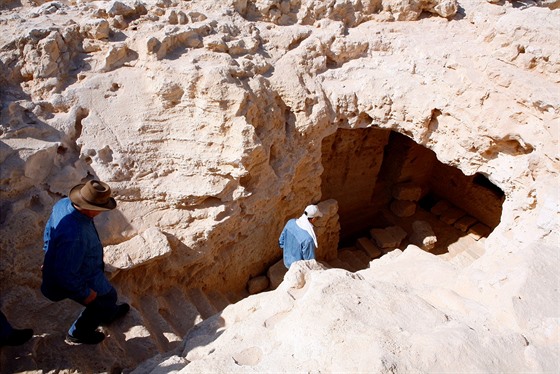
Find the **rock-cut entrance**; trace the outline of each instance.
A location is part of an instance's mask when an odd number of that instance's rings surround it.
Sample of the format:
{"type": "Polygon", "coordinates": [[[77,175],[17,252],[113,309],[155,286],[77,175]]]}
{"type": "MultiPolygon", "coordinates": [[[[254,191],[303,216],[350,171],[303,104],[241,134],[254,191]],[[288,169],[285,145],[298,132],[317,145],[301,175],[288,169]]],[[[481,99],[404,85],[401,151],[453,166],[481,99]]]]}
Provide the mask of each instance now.
{"type": "Polygon", "coordinates": [[[434,254],[451,257],[468,249],[474,259],[482,254],[484,240],[500,222],[504,192],[480,174],[466,176],[461,170],[440,162],[433,151],[418,144],[406,136],[393,131],[373,128],[341,129],[322,141],[322,163],[324,170],[322,177],[322,199],[337,199],[339,207],[340,232],[339,255],[346,249],[360,249],[368,253],[371,259],[397,248],[404,249],[410,242],[434,254]]]}

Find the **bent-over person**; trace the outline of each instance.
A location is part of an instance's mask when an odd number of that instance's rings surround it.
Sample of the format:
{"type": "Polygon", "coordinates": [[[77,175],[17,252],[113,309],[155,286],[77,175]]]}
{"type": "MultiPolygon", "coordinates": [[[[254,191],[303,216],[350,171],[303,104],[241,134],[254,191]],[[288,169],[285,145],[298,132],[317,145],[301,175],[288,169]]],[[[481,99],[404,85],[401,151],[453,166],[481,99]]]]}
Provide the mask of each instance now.
{"type": "Polygon", "coordinates": [[[279,245],[283,251],[283,260],[285,267],[289,269],[292,263],[298,261],[315,259],[315,251],[318,246],[317,239],[315,234],[313,225],[319,217],[323,216],[317,205],[308,205],[305,209],[301,217],[297,219],[290,219],[286,224],[279,238],[279,245]]]}
{"type": "Polygon", "coordinates": [[[130,307],[125,303],[117,305],[117,292],[104,274],[103,248],[96,229],[93,218],[103,212],[116,208],[116,201],[111,195],[111,190],[108,184],[94,179],[86,183],[74,186],[67,197],[62,199],[55,204],[44,231],[44,261],[42,269],[43,275],[41,291],[49,300],[58,301],[68,298],[81,304],[86,307],[69,329],[66,339],[69,343],[97,344],[104,340],[105,335],[96,329],[103,324],[109,324],[127,313],[130,307]]]}

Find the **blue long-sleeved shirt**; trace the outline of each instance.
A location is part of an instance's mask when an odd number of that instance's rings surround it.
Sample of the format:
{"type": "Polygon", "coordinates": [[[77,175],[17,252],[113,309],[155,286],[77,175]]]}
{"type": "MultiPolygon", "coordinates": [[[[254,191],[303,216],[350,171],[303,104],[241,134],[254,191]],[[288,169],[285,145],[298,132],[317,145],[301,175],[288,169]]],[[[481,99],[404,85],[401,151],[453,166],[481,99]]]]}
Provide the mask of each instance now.
{"type": "Polygon", "coordinates": [[[41,288],[45,296],[53,300],[60,300],[64,298],[70,298],[82,303],[88,297],[92,289],[102,296],[111,290],[112,286],[104,274],[103,248],[92,218],[81,213],[74,208],[69,198],[64,198],[55,204],[44,231],[44,247],[45,255],[43,267],[43,283],[41,288]]]}
{"type": "Polygon", "coordinates": [[[283,258],[284,264],[288,270],[293,262],[301,260],[310,260],[315,258],[315,245],[313,239],[309,233],[298,226],[295,219],[290,219],[285,226],[279,238],[279,244],[283,251],[283,258]]]}

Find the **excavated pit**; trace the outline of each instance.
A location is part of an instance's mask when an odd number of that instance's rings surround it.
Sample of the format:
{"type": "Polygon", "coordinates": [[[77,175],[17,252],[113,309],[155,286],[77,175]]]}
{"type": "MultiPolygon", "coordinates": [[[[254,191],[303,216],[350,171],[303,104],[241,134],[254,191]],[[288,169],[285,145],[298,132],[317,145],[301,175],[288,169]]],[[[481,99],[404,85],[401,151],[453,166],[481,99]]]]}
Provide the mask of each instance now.
{"type": "Polygon", "coordinates": [[[322,177],[322,198],[338,200],[340,227],[339,255],[345,249],[366,251],[372,260],[396,248],[403,249],[409,244],[414,244],[433,254],[451,256],[469,250],[476,258],[484,252],[483,241],[500,222],[504,193],[481,174],[467,176],[460,170],[439,161],[433,151],[418,144],[406,136],[393,131],[373,128],[340,129],[334,134],[324,139],[322,145],[322,162],[324,169],[322,177]]]}

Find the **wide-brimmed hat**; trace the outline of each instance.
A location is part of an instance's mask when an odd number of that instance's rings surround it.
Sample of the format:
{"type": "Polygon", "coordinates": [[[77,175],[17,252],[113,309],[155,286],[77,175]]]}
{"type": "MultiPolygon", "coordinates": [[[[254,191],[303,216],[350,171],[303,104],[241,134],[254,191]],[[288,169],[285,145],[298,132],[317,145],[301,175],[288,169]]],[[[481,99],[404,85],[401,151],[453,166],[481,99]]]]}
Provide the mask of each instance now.
{"type": "Polygon", "coordinates": [[[88,210],[101,211],[112,210],[117,206],[115,199],[111,197],[111,189],[109,185],[103,182],[96,180],[92,180],[83,184],[79,184],[73,187],[70,192],[69,197],[74,204],[80,208],[88,210]]]}

